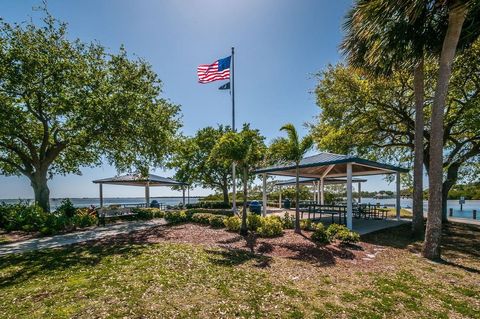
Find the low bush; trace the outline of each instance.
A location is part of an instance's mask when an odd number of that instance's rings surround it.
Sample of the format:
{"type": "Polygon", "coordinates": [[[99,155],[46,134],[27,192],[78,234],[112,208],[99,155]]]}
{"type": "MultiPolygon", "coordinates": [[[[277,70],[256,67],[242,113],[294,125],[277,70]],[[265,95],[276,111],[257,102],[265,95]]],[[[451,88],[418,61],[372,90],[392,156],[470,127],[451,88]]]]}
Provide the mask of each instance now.
{"type": "Polygon", "coordinates": [[[338,240],[345,244],[350,243],[355,243],[359,241],[360,240],[360,236],[359,234],[348,229],[346,226],[337,224],[332,224],[327,228],[326,232],[326,236],[327,235],[330,241],[338,240]]]}
{"type": "Polygon", "coordinates": [[[231,209],[232,205],[228,203],[224,203],[223,201],[204,201],[206,202],[201,202],[189,204],[186,204],[186,208],[189,209],[196,209],[200,208],[209,209],[231,209]]]}
{"type": "Polygon", "coordinates": [[[252,214],[248,214],[247,217],[247,226],[250,231],[257,231],[258,228],[261,227],[262,223],[262,218],[260,215],[252,214]]]}
{"type": "Polygon", "coordinates": [[[223,222],[224,222],[224,224],[227,229],[227,230],[232,231],[238,232],[240,230],[241,224],[241,218],[237,216],[230,216],[232,217],[225,218],[223,222]]]}
{"type": "Polygon", "coordinates": [[[164,215],[165,220],[172,224],[175,224],[189,221],[191,219],[191,215],[187,215],[186,211],[166,211],[164,215]]]}
{"type": "Polygon", "coordinates": [[[257,233],[262,237],[274,237],[279,236],[283,234],[283,225],[280,217],[278,216],[266,216],[268,217],[261,218],[261,226],[257,229],[257,233]]]}
{"type": "Polygon", "coordinates": [[[76,212],[76,209],[70,199],[67,198],[62,200],[60,206],[57,208],[57,212],[70,218],[74,216],[76,212]]]}
{"type": "Polygon", "coordinates": [[[330,240],[327,234],[324,225],[321,223],[317,223],[319,224],[315,224],[312,226],[313,232],[311,236],[311,239],[316,242],[322,244],[327,244],[331,241],[330,240]]]}
{"type": "Polygon", "coordinates": [[[224,227],[224,221],[226,217],[227,216],[217,215],[212,215],[209,219],[209,223],[211,227],[217,228],[221,228],[224,227]]]}
{"type": "Polygon", "coordinates": [[[97,219],[93,210],[85,208],[74,210],[73,215],[69,209],[69,204],[64,205],[64,209],[51,213],[45,213],[40,207],[23,202],[9,205],[3,203],[0,206],[0,226],[8,231],[20,230],[28,232],[33,232],[38,231],[44,235],[52,235],[61,232],[67,232],[79,228],[87,227],[97,223],[97,219]]]}
{"type": "Polygon", "coordinates": [[[304,220],[300,220],[300,228],[303,230],[314,230],[312,220],[308,219],[302,219],[304,220]]]}
{"type": "Polygon", "coordinates": [[[165,213],[158,208],[132,208],[132,213],[136,214],[135,219],[146,220],[156,218],[163,218],[165,213]]]}
{"type": "Polygon", "coordinates": [[[191,209],[187,209],[187,213],[192,215],[198,213],[207,213],[216,215],[233,216],[233,211],[229,210],[221,209],[213,209],[197,208],[193,208],[191,209]]]}
{"type": "Polygon", "coordinates": [[[192,222],[203,224],[210,224],[210,218],[215,215],[207,213],[195,213],[194,215],[193,213],[192,219],[191,217],[192,222]]]}
{"type": "Polygon", "coordinates": [[[294,220],[293,216],[292,216],[287,212],[286,211],[282,219],[283,228],[286,229],[293,229],[294,227],[294,220]]]}

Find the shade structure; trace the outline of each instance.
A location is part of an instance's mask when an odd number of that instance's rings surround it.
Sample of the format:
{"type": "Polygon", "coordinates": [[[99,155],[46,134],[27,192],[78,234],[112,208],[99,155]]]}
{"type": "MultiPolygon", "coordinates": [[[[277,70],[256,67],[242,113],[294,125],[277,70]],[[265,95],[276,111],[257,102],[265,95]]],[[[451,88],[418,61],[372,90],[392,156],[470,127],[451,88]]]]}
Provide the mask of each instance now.
{"type": "Polygon", "coordinates": [[[168,187],[181,186],[183,193],[183,203],[185,206],[185,187],[190,186],[186,183],[180,182],[168,177],[162,177],[157,175],[151,174],[146,175],[136,174],[126,174],[103,179],[93,180],[92,183],[99,184],[100,198],[100,206],[103,206],[103,184],[117,185],[130,186],[136,186],[145,187],[145,195],[147,208],[150,202],[150,195],[149,188],[152,187],[164,186],[168,187]]]}
{"type": "MultiPolygon", "coordinates": [[[[346,178],[347,194],[347,227],[352,229],[352,218],[353,214],[352,195],[352,185],[354,181],[353,176],[365,176],[387,174],[396,174],[396,211],[397,219],[400,219],[400,174],[408,172],[408,169],[365,159],[356,156],[336,154],[323,152],[315,155],[303,158],[300,162],[298,168],[299,175],[303,178],[309,178],[318,179],[319,192],[321,195],[320,203],[323,204],[324,186],[329,179],[346,178]]],[[[296,163],[290,162],[258,169],[254,172],[262,175],[262,177],[265,185],[266,175],[291,176],[296,176],[296,163]]],[[[266,214],[266,203],[264,200],[263,210],[266,214]]],[[[264,186],[264,193],[263,197],[266,198],[266,190],[264,186]]]]}
{"type": "MultiPolygon", "coordinates": [[[[334,178],[327,178],[325,179],[324,180],[324,185],[346,184],[347,180],[346,179],[334,178]]],[[[304,177],[300,177],[299,180],[299,184],[304,185],[310,185],[315,182],[319,182],[320,178],[304,177]]],[[[277,181],[275,184],[277,186],[292,186],[296,184],[296,178],[292,178],[290,179],[277,181]]],[[[368,181],[365,179],[354,178],[356,179],[352,179],[352,182],[362,183],[368,181]]]]}

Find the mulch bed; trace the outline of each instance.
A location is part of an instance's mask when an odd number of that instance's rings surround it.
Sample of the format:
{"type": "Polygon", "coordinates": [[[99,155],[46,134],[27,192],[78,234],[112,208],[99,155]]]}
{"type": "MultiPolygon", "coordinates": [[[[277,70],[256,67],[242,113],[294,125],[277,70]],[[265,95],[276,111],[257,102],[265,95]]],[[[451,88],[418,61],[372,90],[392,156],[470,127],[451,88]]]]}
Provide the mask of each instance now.
{"type": "Polygon", "coordinates": [[[103,239],[94,244],[108,245],[125,244],[142,244],[166,242],[185,243],[204,246],[208,248],[223,248],[227,250],[248,252],[259,256],[272,257],[281,257],[290,259],[307,261],[318,266],[326,266],[342,264],[371,264],[379,252],[383,252],[385,248],[374,244],[361,242],[356,245],[343,245],[339,243],[334,243],[327,245],[319,245],[310,240],[311,232],[302,230],[302,234],[297,234],[292,230],[285,230],[284,236],[273,238],[261,238],[251,234],[245,237],[233,232],[229,232],[224,229],[216,229],[206,226],[189,223],[173,226],[159,226],[148,229],[103,239]]]}

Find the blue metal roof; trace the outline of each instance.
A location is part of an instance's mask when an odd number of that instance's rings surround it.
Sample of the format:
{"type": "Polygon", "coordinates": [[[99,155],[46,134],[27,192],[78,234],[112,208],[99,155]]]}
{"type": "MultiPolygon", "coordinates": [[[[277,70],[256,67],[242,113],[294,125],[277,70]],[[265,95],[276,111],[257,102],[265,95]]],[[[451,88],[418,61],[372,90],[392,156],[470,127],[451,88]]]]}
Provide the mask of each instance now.
{"type": "MultiPolygon", "coordinates": [[[[388,170],[398,172],[408,172],[408,169],[364,159],[355,156],[349,155],[345,155],[323,152],[312,156],[306,157],[301,160],[299,164],[299,168],[318,167],[338,164],[355,163],[361,165],[370,166],[375,168],[388,170]]],[[[295,169],[296,165],[292,162],[284,164],[281,164],[264,168],[257,169],[254,173],[271,173],[285,171],[295,169]]]]}

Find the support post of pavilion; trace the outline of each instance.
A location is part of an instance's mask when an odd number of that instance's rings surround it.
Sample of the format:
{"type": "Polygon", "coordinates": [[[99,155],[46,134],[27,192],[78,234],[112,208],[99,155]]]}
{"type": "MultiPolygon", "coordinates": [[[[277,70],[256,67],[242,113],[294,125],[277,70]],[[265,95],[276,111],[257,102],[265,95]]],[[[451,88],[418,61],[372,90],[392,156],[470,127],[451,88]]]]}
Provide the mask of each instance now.
{"type": "Polygon", "coordinates": [[[396,172],[396,216],[397,220],[400,220],[400,213],[401,209],[400,204],[400,194],[401,190],[400,179],[400,172],[396,172]]]}
{"type": "Polygon", "coordinates": [[[182,198],[183,208],[185,208],[185,187],[183,187],[182,190],[182,198]]]}
{"type": "Polygon", "coordinates": [[[358,182],[358,202],[360,205],[362,196],[361,193],[361,182],[358,182]]]}
{"type": "MultiPolygon", "coordinates": [[[[267,182],[267,174],[265,173],[262,174],[263,184],[262,201],[262,205],[263,207],[262,212],[262,216],[265,217],[267,212],[267,196],[266,192],[267,182]]],[[[245,198],[244,200],[246,200],[245,198]]]]}
{"type": "Polygon", "coordinates": [[[103,207],[103,183],[99,183],[99,193],[100,203],[100,207],[103,207]]]}
{"type": "Polygon", "coordinates": [[[145,192],[146,206],[144,206],[148,208],[150,203],[150,196],[149,181],[147,181],[145,185],[145,192]]]}
{"type": "Polygon", "coordinates": [[[347,185],[346,183],[347,189],[347,226],[351,231],[353,228],[353,216],[352,195],[352,163],[347,163],[346,167],[347,169],[347,185]]]}
{"type": "Polygon", "coordinates": [[[279,186],[279,207],[281,210],[282,206],[282,188],[283,187],[279,186]]]}
{"type": "Polygon", "coordinates": [[[324,177],[320,178],[319,187],[319,193],[320,195],[319,204],[324,205],[324,178],[322,178],[324,177]]]}

